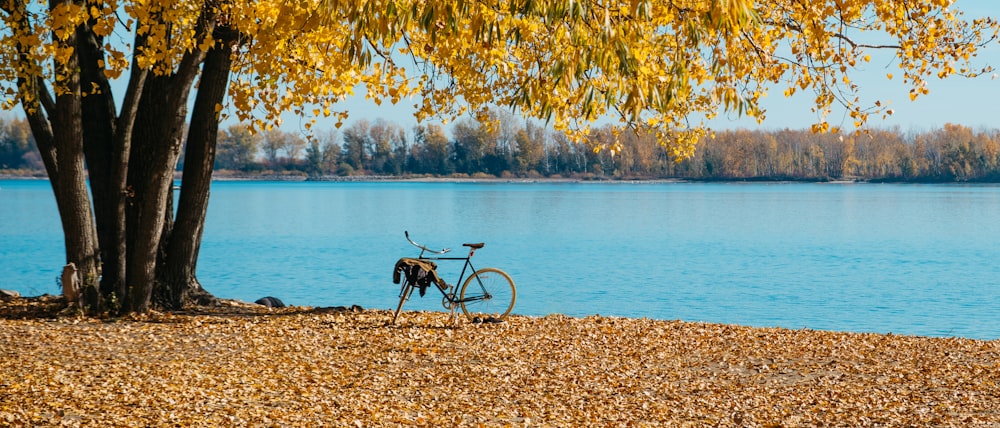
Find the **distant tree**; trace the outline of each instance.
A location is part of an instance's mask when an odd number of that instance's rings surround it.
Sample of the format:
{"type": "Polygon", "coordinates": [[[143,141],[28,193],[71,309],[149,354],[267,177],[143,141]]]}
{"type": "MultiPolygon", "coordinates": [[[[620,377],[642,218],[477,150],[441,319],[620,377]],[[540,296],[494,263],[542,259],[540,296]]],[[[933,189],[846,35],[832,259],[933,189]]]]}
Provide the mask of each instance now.
{"type": "Polygon", "coordinates": [[[312,138],[321,145],[322,150],[321,169],[322,174],[327,175],[336,173],[338,163],[341,155],[342,149],[338,142],[339,135],[337,130],[326,130],[328,131],[317,132],[312,138]]]}
{"type": "Polygon", "coordinates": [[[844,139],[840,136],[832,134],[819,134],[815,136],[818,145],[823,154],[824,160],[821,176],[833,179],[841,179],[844,175],[844,165],[847,151],[845,147],[844,139]]]}
{"type": "Polygon", "coordinates": [[[394,155],[399,147],[406,145],[406,132],[402,127],[395,123],[379,118],[369,127],[369,137],[366,141],[369,164],[367,168],[378,174],[400,174],[406,158],[396,159],[394,155]]]}
{"type": "Polygon", "coordinates": [[[306,140],[299,135],[291,133],[286,133],[286,136],[282,150],[285,154],[289,163],[294,163],[301,159],[307,146],[306,140]]]}
{"type": "Polygon", "coordinates": [[[993,140],[985,133],[977,133],[968,127],[954,124],[947,124],[941,129],[931,134],[941,154],[941,174],[949,180],[962,181],[972,181],[995,174],[997,163],[997,141],[993,140]]]}
{"type": "Polygon", "coordinates": [[[523,130],[518,132],[515,138],[516,145],[515,156],[518,172],[521,174],[527,174],[532,171],[538,172],[544,155],[545,135],[544,129],[538,126],[528,122],[523,130]]]}
{"type": "Polygon", "coordinates": [[[574,151],[570,139],[561,133],[555,133],[551,136],[550,143],[546,148],[546,158],[548,159],[549,169],[552,173],[563,175],[570,175],[574,172],[573,164],[574,151]]]}
{"type": "Polygon", "coordinates": [[[280,164],[280,154],[289,144],[288,140],[292,137],[289,134],[277,128],[273,128],[264,132],[262,136],[261,147],[267,162],[272,168],[280,164]]]}
{"type": "Polygon", "coordinates": [[[305,172],[311,177],[315,177],[322,174],[322,155],[323,157],[322,149],[319,142],[314,139],[310,139],[305,150],[305,165],[304,163],[305,172]]]}
{"type": "Polygon", "coordinates": [[[342,161],[351,166],[353,170],[363,171],[369,162],[368,149],[372,144],[370,135],[371,123],[366,119],[360,119],[347,126],[343,131],[342,161]]]}
{"type": "Polygon", "coordinates": [[[501,110],[491,109],[479,122],[484,125],[482,129],[483,135],[486,145],[483,162],[484,170],[495,175],[499,175],[504,171],[509,171],[514,168],[515,141],[517,134],[521,129],[517,119],[508,110],[501,110]]]}
{"type": "Polygon", "coordinates": [[[486,157],[495,153],[496,148],[495,144],[491,144],[490,135],[487,128],[480,122],[467,118],[455,123],[452,130],[454,149],[455,154],[454,159],[456,171],[461,173],[472,174],[478,172],[483,172],[495,174],[499,171],[489,171],[483,161],[486,157]]]}
{"type": "Polygon", "coordinates": [[[21,168],[40,169],[44,167],[41,163],[39,154],[32,138],[28,122],[23,119],[4,120],[0,119],[0,169],[17,169],[21,168]]]}
{"type": "Polygon", "coordinates": [[[411,168],[412,164],[412,158],[411,154],[413,145],[409,139],[404,137],[398,145],[394,146],[392,155],[393,161],[393,168],[399,170],[398,174],[407,174],[412,172],[411,168]]]}
{"type": "Polygon", "coordinates": [[[249,128],[243,125],[234,124],[229,126],[226,130],[221,131],[217,144],[215,163],[215,169],[246,170],[254,160],[255,155],[258,151],[263,139],[261,135],[253,133],[249,128]]]}
{"type": "MultiPolygon", "coordinates": [[[[588,151],[586,154],[587,172],[595,174],[599,176],[614,176],[617,169],[616,151],[621,149],[620,147],[615,150],[588,151]]],[[[592,131],[588,138],[588,144],[592,147],[603,147],[616,148],[620,143],[618,136],[620,130],[610,125],[604,125],[592,131]]]]}
{"type": "Polygon", "coordinates": [[[415,128],[414,134],[415,146],[413,153],[416,162],[416,172],[443,175],[454,173],[454,169],[450,159],[450,154],[449,141],[441,126],[433,124],[419,125],[415,128]]]}

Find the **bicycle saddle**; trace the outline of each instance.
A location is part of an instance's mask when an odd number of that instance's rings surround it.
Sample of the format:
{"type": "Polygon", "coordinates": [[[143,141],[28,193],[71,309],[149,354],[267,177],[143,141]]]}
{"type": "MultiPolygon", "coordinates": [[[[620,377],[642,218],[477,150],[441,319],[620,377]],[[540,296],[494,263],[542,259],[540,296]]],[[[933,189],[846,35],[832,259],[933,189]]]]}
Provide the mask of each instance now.
{"type": "Polygon", "coordinates": [[[484,247],[486,243],[464,243],[461,245],[468,247],[472,249],[480,249],[484,247]]]}

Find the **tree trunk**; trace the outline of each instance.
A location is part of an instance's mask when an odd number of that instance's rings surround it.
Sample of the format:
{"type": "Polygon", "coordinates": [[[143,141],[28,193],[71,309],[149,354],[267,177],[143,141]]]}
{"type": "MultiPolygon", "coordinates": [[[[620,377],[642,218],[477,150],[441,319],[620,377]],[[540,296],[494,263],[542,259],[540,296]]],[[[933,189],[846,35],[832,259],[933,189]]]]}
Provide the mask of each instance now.
{"type": "Polygon", "coordinates": [[[167,256],[159,276],[161,281],[161,303],[168,307],[179,308],[191,303],[206,304],[214,302],[216,298],[203,289],[196,277],[197,262],[209,198],[219,124],[216,106],[221,104],[225,97],[232,60],[231,55],[232,44],[237,40],[228,29],[220,27],[215,32],[218,44],[208,51],[203,64],[201,78],[191,117],[186,148],[183,176],[176,220],[171,229],[166,252],[167,256]]]}
{"type": "Polygon", "coordinates": [[[131,74],[121,110],[116,122],[114,139],[110,148],[112,161],[110,166],[113,171],[109,188],[115,192],[116,197],[107,199],[109,205],[104,213],[110,217],[104,220],[111,231],[108,235],[109,242],[102,244],[102,249],[106,246],[115,246],[107,254],[113,254],[115,260],[112,266],[115,272],[112,278],[105,277],[106,281],[102,281],[102,293],[109,304],[109,309],[122,313],[128,308],[125,302],[128,297],[126,284],[127,252],[126,208],[129,196],[127,185],[128,164],[131,151],[131,140],[137,114],[139,102],[149,71],[136,67],[131,74]]]}
{"type": "Polygon", "coordinates": [[[126,311],[143,313],[149,309],[156,278],[156,268],[162,233],[166,224],[167,199],[173,184],[173,172],[179,156],[181,132],[186,112],[185,97],[178,101],[171,84],[171,76],[156,76],[148,79],[140,104],[132,139],[134,146],[129,159],[128,184],[129,199],[126,210],[127,274],[128,299],[126,311]]]}
{"type": "MultiPolygon", "coordinates": [[[[50,114],[52,125],[52,145],[56,155],[54,175],[50,175],[63,228],[67,262],[76,264],[81,296],[88,301],[97,293],[99,250],[87,187],[83,156],[82,109],[79,75],[75,72],[59,73],[62,77],[55,83],[65,89],[56,99],[54,107],[50,114]]],[[[79,62],[78,54],[72,54],[65,64],[56,65],[69,70],[77,70],[79,62]]],[[[75,46],[76,36],[72,35],[63,43],[67,46],[75,46]]]]}
{"type": "Polygon", "coordinates": [[[124,183],[115,179],[122,174],[118,171],[124,167],[120,159],[125,154],[115,149],[116,119],[115,105],[110,85],[103,71],[103,40],[92,32],[88,26],[82,26],[77,30],[82,88],[96,88],[82,99],[84,148],[93,198],[97,235],[100,247],[102,277],[100,286],[101,292],[91,295],[85,304],[95,310],[103,310],[105,297],[115,302],[123,291],[125,274],[124,225],[124,215],[118,208],[124,206],[124,183]]]}
{"type": "MultiPolygon", "coordinates": [[[[187,111],[188,96],[205,57],[205,51],[193,50],[184,54],[173,74],[147,77],[138,105],[131,137],[132,147],[129,158],[126,190],[129,198],[126,208],[126,243],[127,247],[126,278],[127,289],[126,312],[144,312],[149,309],[154,290],[160,286],[157,275],[158,261],[168,257],[159,255],[160,250],[170,242],[162,242],[165,230],[169,234],[172,212],[168,212],[168,198],[171,198],[174,174],[180,152],[187,111]]],[[[203,6],[195,31],[196,35],[207,35],[213,31],[218,10],[208,1],[203,6]]],[[[137,46],[141,46],[145,41],[137,41],[137,46]]]]}
{"type": "MultiPolygon", "coordinates": [[[[83,163],[83,139],[81,131],[81,98],[79,77],[73,70],[77,69],[79,62],[78,54],[71,54],[65,64],[55,64],[59,77],[56,83],[60,87],[59,98],[53,99],[42,76],[18,77],[18,86],[25,93],[27,101],[22,101],[22,106],[47,171],[56,201],[63,229],[67,263],[73,263],[77,268],[77,282],[82,288],[82,293],[91,293],[98,276],[98,263],[96,231],[92,223],[92,216],[83,163]]],[[[18,44],[16,60],[26,69],[39,68],[31,46],[18,44]]],[[[17,28],[32,28],[24,2],[5,5],[18,12],[11,15],[17,19],[17,28]]],[[[55,40],[63,48],[73,48],[76,42],[76,35],[72,35],[64,40],[55,40]]]]}

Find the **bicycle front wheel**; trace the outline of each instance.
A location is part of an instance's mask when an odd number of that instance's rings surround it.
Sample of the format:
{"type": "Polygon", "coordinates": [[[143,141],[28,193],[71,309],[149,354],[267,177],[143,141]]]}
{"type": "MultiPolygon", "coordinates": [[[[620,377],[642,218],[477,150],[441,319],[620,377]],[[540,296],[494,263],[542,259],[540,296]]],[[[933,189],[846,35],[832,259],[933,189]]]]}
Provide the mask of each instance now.
{"type": "Polygon", "coordinates": [[[460,306],[464,314],[473,322],[482,322],[492,319],[504,321],[513,308],[516,298],[516,289],[513,281],[508,274],[499,269],[493,268],[484,268],[473,273],[463,284],[459,297],[460,306]]]}

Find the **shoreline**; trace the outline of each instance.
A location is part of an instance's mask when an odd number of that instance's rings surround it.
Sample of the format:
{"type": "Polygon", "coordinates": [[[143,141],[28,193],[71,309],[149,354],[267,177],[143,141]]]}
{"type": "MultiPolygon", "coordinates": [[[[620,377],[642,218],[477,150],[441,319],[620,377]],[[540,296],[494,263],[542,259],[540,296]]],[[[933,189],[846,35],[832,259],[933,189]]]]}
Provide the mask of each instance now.
{"type": "MultiPolygon", "coordinates": [[[[506,178],[500,177],[481,177],[385,176],[374,175],[309,177],[304,175],[291,174],[251,175],[237,175],[217,174],[212,177],[212,182],[320,182],[343,183],[403,183],[407,182],[420,183],[520,183],[527,184],[540,183],[652,184],[714,183],[733,184],[831,184],[838,185],[861,184],[928,184],[981,185],[1000,184],[1000,181],[988,181],[974,180],[970,181],[883,179],[840,178],[836,179],[816,178],[761,177],[741,178],[630,178],[602,177],[581,178],[515,177],[506,178]]],[[[4,174],[0,171],[0,180],[49,180],[46,176],[4,174]]],[[[182,180],[182,175],[177,173],[174,180],[182,180]]]]}
{"type": "MultiPolygon", "coordinates": [[[[319,313],[368,311],[378,312],[389,311],[385,309],[365,308],[358,305],[324,306],[292,305],[281,307],[272,307],[253,302],[230,298],[217,298],[217,304],[198,306],[177,310],[150,310],[148,314],[131,314],[123,317],[107,315],[101,316],[87,316],[67,308],[62,295],[46,294],[34,296],[24,296],[16,291],[0,289],[0,320],[43,320],[57,322],[69,319],[91,320],[97,322],[110,322],[144,320],[150,317],[234,315],[273,315],[279,313],[319,313]]],[[[792,331],[809,331],[821,333],[894,337],[906,337],[916,339],[947,340],[966,340],[1000,344],[1000,337],[989,339],[973,337],[898,333],[890,332],[820,329],[807,327],[795,328],[785,326],[740,324],[706,321],[692,321],[680,319],[669,319],[596,314],[584,315],[568,315],[560,313],[552,313],[544,315],[528,315],[512,313],[512,317],[535,319],[551,317],[562,317],[575,319],[599,318],[641,320],[652,322],[674,322],[692,324],[706,324],[739,328],[792,331]]],[[[443,315],[450,314],[444,311],[420,309],[411,312],[443,315]]],[[[458,318],[464,321],[464,316],[458,311],[458,318]]],[[[403,313],[410,312],[404,309],[403,313]]]]}
{"type": "MultiPolygon", "coordinates": [[[[848,184],[877,183],[877,181],[869,181],[857,179],[839,179],[835,180],[771,178],[721,179],[661,178],[556,178],[540,177],[536,178],[518,177],[505,178],[499,177],[448,177],[418,176],[408,177],[371,175],[349,176],[330,176],[310,177],[299,175],[228,175],[223,174],[212,176],[212,182],[324,182],[347,183],[377,183],[381,182],[394,183],[402,182],[427,183],[522,183],[526,184],[541,183],[566,183],[583,184],[587,183],[606,184],[669,184],[692,183],[803,183],[848,184]]],[[[50,180],[45,176],[32,176],[4,174],[0,171],[0,180],[50,180]]],[[[898,183],[926,184],[926,182],[909,181],[902,181],[898,183]]],[[[968,184],[964,182],[939,182],[943,184],[968,184]]],[[[182,180],[181,174],[175,174],[175,180],[182,180]]]]}

